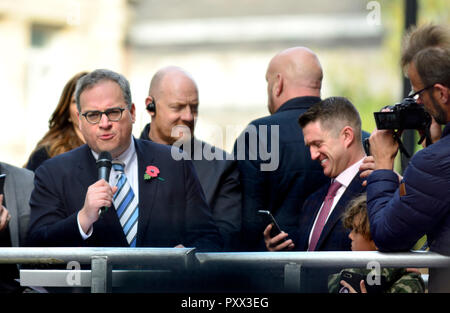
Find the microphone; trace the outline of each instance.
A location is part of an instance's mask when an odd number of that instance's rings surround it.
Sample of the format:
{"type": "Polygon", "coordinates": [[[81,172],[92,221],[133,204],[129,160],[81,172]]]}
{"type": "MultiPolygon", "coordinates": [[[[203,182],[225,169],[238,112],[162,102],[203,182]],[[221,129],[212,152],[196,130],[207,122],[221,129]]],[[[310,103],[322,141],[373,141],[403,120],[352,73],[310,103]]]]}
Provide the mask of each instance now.
{"type": "MultiPolygon", "coordinates": [[[[98,174],[98,180],[103,179],[107,182],[109,182],[110,173],[112,165],[112,158],[111,154],[107,151],[101,151],[99,155],[98,159],[96,163],[98,174]]],[[[108,209],[108,207],[101,207],[99,213],[100,216],[105,213],[108,209]]]]}

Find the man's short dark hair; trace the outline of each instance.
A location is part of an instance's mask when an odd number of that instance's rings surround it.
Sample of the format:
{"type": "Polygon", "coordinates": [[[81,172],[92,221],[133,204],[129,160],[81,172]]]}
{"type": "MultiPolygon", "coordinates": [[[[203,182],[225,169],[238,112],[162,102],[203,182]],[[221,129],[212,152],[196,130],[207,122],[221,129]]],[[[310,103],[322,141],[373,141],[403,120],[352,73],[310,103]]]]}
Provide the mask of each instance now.
{"type": "Polygon", "coordinates": [[[353,104],[345,97],[330,97],[319,102],[313,105],[303,114],[299,118],[299,125],[303,128],[311,122],[319,121],[324,129],[331,130],[336,134],[339,133],[342,128],[346,126],[352,126],[356,139],[360,141],[362,137],[361,132],[361,121],[359,113],[353,104]]]}
{"type": "Polygon", "coordinates": [[[119,86],[121,88],[124,100],[130,110],[132,106],[131,92],[129,83],[127,79],[122,75],[113,71],[105,69],[98,69],[80,78],[77,82],[75,92],[75,97],[78,111],[81,112],[80,97],[81,93],[86,89],[92,88],[94,86],[103,81],[111,81],[116,82],[119,86]]]}
{"type": "Polygon", "coordinates": [[[416,54],[413,60],[414,64],[423,84],[427,86],[438,83],[450,88],[450,49],[446,49],[439,47],[429,47],[422,50],[416,54]]]}

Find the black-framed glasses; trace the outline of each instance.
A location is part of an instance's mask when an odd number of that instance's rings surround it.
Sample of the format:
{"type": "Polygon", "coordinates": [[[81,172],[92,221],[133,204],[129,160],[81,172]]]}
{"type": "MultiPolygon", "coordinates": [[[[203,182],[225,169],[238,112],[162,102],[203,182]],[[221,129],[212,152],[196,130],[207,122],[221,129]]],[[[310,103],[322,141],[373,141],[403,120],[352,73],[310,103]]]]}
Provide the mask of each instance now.
{"type": "Polygon", "coordinates": [[[420,96],[420,94],[426,90],[430,89],[430,88],[434,87],[435,84],[431,84],[433,85],[430,85],[416,92],[411,91],[409,95],[408,94],[408,98],[411,98],[415,100],[418,100],[420,96]]]}
{"type": "Polygon", "coordinates": [[[88,123],[92,124],[96,124],[100,122],[103,114],[107,116],[108,120],[112,122],[116,122],[120,120],[122,116],[122,114],[125,109],[126,108],[113,108],[103,111],[88,111],[84,113],[80,114],[85,117],[88,123]]]}

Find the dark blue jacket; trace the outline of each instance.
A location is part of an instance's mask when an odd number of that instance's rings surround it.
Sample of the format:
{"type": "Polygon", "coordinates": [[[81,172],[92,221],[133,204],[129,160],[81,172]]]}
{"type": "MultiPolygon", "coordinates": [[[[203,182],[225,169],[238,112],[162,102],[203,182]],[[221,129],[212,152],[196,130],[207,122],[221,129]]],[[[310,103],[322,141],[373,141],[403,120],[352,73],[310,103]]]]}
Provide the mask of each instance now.
{"type": "MultiPolygon", "coordinates": [[[[272,115],[255,120],[248,125],[256,128],[258,143],[266,143],[269,148],[271,147],[272,126],[279,126],[279,143],[278,168],[273,171],[262,171],[260,166],[271,162],[258,152],[255,160],[251,160],[252,154],[251,143],[246,137],[245,146],[245,160],[242,160],[242,148],[237,140],[234,150],[235,156],[238,160],[243,197],[242,237],[245,242],[243,250],[265,250],[262,233],[266,226],[257,214],[258,210],[270,210],[284,232],[294,231],[297,227],[300,210],[305,199],[311,194],[328,181],[319,163],[311,160],[309,149],[305,147],[302,131],[298,123],[298,118],[312,105],[320,101],[319,97],[300,97],[289,100],[285,103],[272,115]],[[264,126],[267,126],[267,136],[265,136],[264,126]]],[[[241,139],[246,136],[245,132],[240,135],[241,139]]]]}
{"type": "Polygon", "coordinates": [[[437,142],[415,154],[411,160],[404,174],[403,181],[405,193],[401,195],[397,176],[392,171],[386,170],[375,171],[369,176],[367,189],[368,207],[372,238],[379,249],[383,251],[409,250],[419,238],[426,234],[431,251],[450,255],[450,123],[447,123],[441,139],[437,142]]]}
{"type": "MultiPolygon", "coordinates": [[[[213,220],[195,171],[191,161],[175,161],[171,156],[170,148],[153,142],[135,139],[139,179],[139,211],[137,241],[137,247],[173,247],[180,243],[187,247],[194,247],[204,251],[221,251],[222,240],[213,220]],[[145,168],[150,165],[157,166],[164,181],[156,180],[144,180],[145,168]]],[[[108,209],[102,217],[94,223],[92,236],[83,241],[78,228],[77,219],[78,212],[83,206],[88,187],[98,180],[96,162],[87,144],[46,161],[35,171],[35,186],[30,199],[31,214],[27,239],[29,246],[60,246],[127,247],[128,245],[114,206],[108,209]]]]}
{"type": "MultiPolygon", "coordinates": [[[[342,221],[342,216],[351,200],[364,193],[366,188],[362,186],[362,180],[359,172],[353,179],[337,203],[327,221],[317,243],[315,251],[351,251],[351,240],[348,238],[349,230],[344,228],[342,221]]],[[[325,199],[330,183],[329,182],[306,199],[301,212],[297,231],[292,238],[295,244],[295,250],[300,251],[307,251],[309,243],[309,237],[317,215],[321,206],[325,199]]]]}

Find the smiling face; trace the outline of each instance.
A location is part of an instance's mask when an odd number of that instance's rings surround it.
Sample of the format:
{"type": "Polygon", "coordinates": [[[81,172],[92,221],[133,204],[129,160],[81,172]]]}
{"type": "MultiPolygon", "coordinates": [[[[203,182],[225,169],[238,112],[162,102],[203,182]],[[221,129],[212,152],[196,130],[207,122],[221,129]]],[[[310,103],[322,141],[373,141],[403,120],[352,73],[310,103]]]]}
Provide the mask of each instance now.
{"type": "Polygon", "coordinates": [[[320,162],[324,173],[327,177],[334,178],[347,168],[348,160],[345,145],[345,137],[342,131],[335,135],[332,130],[327,131],[322,128],[320,121],[315,121],[307,124],[303,129],[305,145],[309,147],[310,149],[311,158],[320,162]]]}
{"type": "Polygon", "coordinates": [[[91,87],[84,90],[80,96],[80,103],[81,111],[79,114],[79,123],[80,129],[87,143],[91,149],[98,153],[102,151],[109,151],[113,158],[118,156],[128,148],[131,142],[132,125],[135,121],[135,108],[133,103],[130,111],[127,107],[120,86],[115,82],[108,80],[103,80],[91,87]],[[106,115],[102,114],[100,122],[96,124],[90,124],[82,114],[88,111],[104,111],[108,109],[117,107],[124,108],[121,119],[116,122],[109,121],[106,115]]]}

